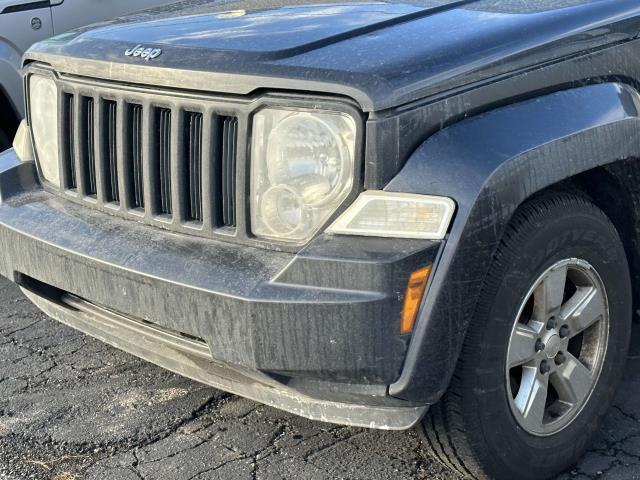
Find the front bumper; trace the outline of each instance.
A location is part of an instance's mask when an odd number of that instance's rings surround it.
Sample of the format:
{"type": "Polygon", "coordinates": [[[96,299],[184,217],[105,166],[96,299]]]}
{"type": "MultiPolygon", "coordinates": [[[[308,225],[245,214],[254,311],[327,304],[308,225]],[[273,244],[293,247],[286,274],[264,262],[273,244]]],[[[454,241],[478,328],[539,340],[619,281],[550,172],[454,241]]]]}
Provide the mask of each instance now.
{"type": "Polygon", "coordinates": [[[411,427],[427,408],[388,396],[388,386],[400,376],[409,338],[399,334],[400,312],[408,275],[417,268],[434,262],[440,248],[439,242],[321,236],[296,255],[166,232],[70,203],[39,188],[33,164],[22,164],[11,150],[0,155],[0,214],[1,274],[21,284],[40,307],[55,318],[143,358],[206,383],[307,417],[346,424],[399,429],[411,427]],[[146,327],[199,342],[199,351],[208,350],[208,358],[168,346],[149,332],[146,327]],[[116,319],[135,322],[141,329],[124,328],[116,319]]]}

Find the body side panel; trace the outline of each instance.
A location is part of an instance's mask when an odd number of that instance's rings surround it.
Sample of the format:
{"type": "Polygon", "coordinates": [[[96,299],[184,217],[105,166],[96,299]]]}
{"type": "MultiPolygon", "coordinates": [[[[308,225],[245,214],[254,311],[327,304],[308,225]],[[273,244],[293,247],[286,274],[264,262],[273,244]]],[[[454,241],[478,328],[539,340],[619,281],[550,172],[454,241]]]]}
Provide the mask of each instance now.
{"type": "MultiPolygon", "coordinates": [[[[50,7],[7,13],[0,13],[0,88],[7,95],[17,114],[23,117],[24,111],[22,90],[21,67],[21,58],[23,54],[33,43],[53,35],[50,7]],[[31,21],[34,17],[40,19],[41,27],[36,30],[32,28],[31,21]]],[[[12,1],[0,0],[0,12],[3,12],[5,8],[17,4],[12,1]]]]}
{"type": "Polygon", "coordinates": [[[9,44],[0,40],[0,96],[4,95],[13,109],[14,113],[24,116],[24,105],[22,91],[22,78],[20,74],[20,54],[9,44]]]}

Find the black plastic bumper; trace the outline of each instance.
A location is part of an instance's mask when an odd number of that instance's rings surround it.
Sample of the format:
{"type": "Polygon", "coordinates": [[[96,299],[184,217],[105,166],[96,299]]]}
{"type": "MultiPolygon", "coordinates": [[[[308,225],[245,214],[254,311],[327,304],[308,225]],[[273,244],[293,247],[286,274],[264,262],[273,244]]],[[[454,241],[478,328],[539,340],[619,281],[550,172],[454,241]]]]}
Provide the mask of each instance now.
{"type": "Polygon", "coordinates": [[[434,262],[441,245],[436,242],[321,236],[297,254],[278,252],[171,233],[75,205],[40,189],[32,165],[20,163],[12,151],[0,155],[0,214],[1,274],[18,282],[30,279],[74,295],[91,304],[105,307],[126,317],[150,322],[164,329],[203,339],[216,362],[266,375],[282,385],[316,399],[403,408],[415,406],[387,395],[387,386],[400,376],[409,338],[398,333],[402,299],[410,271],[434,262]]]}

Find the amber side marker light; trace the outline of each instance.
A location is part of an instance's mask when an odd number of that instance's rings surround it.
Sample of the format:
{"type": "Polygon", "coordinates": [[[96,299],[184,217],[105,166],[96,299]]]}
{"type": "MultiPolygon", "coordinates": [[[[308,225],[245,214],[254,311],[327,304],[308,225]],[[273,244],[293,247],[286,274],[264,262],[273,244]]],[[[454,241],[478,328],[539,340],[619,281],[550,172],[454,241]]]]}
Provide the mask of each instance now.
{"type": "Polygon", "coordinates": [[[410,275],[405,295],[401,321],[401,334],[407,334],[412,332],[423,295],[425,291],[428,278],[431,271],[431,266],[426,266],[415,271],[410,275]]]}

